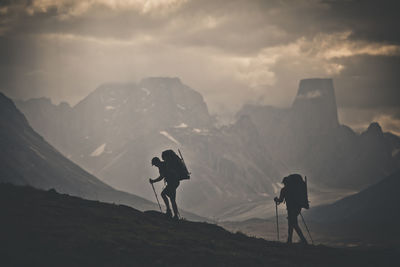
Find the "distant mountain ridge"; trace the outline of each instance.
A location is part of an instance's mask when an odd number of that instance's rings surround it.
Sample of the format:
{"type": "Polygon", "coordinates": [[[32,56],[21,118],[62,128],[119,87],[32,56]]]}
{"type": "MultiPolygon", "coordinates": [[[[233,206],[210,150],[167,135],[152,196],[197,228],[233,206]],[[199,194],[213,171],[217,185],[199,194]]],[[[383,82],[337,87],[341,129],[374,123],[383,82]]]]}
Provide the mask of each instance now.
{"type": "Polygon", "coordinates": [[[53,105],[49,100],[37,99],[17,102],[18,107],[23,111],[34,128],[69,158],[114,187],[126,190],[150,199],[154,195],[147,183],[149,177],[158,176],[157,170],[149,165],[150,159],[168,148],[181,149],[192,174],[192,179],[181,183],[177,193],[180,206],[204,216],[221,219],[240,220],[255,217],[265,217],[273,211],[273,197],[278,193],[282,177],[294,172],[309,176],[312,204],[328,201],[326,191],[339,189],[351,192],[364,188],[390,173],[400,166],[393,153],[395,141],[391,142],[374,123],[365,133],[360,135],[338,122],[336,102],[332,79],[307,79],[300,82],[298,93],[291,107],[286,109],[267,106],[246,105],[237,115],[237,121],[230,126],[217,127],[201,95],[181,82],[178,78],[153,77],[131,84],[103,84],[72,108],[65,104],[53,105]]]}
{"type": "Polygon", "coordinates": [[[323,205],[310,210],[307,214],[307,219],[325,226],[323,231],[329,231],[333,234],[345,236],[350,239],[355,237],[364,242],[379,242],[382,244],[399,244],[400,230],[397,223],[400,218],[400,210],[398,206],[400,202],[400,196],[398,192],[400,187],[400,170],[379,181],[379,182],[356,194],[347,197],[328,205],[323,205]]]}
{"type": "MultiPolygon", "coordinates": [[[[354,223],[365,226],[373,223],[377,230],[379,225],[383,225],[387,228],[397,229],[397,222],[400,217],[400,209],[397,207],[400,202],[400,196],[398,193],[400,186],[400,171],[398,171],[383,179],[377,183],[358,193],[342,199],[332,204],[320,206],[309,211],[309,215],[314,221],[326,223],[341,223],[345,224],[354,223]]],[[[400,229],[396,231],[400,234],[400,229]]]]}
{"type": "Polygon", "coordinates": [[[379,177],[385,177],[400,167],[392,155],[392,148],[388,139],[382,131],[378,123],[372,123],[366,131],[358,135],[345,125],[340,125],[338,121],[336,103],[332,79],[307,79],[301,81],[298,93],[291,107],[284,109],[267,106],[244,106],[237,116],[249,116],[256,126],[269,151],[279,160],[284,162],[293,169],[310,177],[312,182],[328,188],[345,188],[359,190],[375,183],[379,177]]]}
{"type": "Polygon", "coordinates": [[[0,92],[0,183],[10,183],[18,185],[29,185],[43,189],[55,189],[59,192],[65,193],[89,199],[100,200],[108,202],[122,203],[133,206],[141,210],[156,209],[156,204],[137,196],[124,192],[116,190],[96,178],[66,158],[49,144],[38,134],[30,127],[25,117],[16,107],[12,101],[0,92]]]}

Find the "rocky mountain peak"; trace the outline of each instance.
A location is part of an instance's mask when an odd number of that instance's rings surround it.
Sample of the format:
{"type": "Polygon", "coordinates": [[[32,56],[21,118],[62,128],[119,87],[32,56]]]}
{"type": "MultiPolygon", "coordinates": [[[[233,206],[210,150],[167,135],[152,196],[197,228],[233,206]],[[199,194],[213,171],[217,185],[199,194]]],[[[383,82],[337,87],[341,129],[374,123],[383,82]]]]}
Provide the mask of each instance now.
{"type": "Polygon", "coordinates": [[[382,136],[383,134],[381,126],[376,122],[372,122],[369,126],[367,130],[366,131],[367,135],[368,134],[379,136],[382,136]]]}
{"type": "Polygon", "coordinates": [[[325,79],[315,78],[313,79],[305,79],[300,81],[298,92],[293,104],[292,109],[295,114],[301,114],[301,117],[307,122],[309,122],[310,126],[314,125],[320,129],[329,129],[335,128],[339,125],[338,120],[336,101],[332,79],[325,79]]]}

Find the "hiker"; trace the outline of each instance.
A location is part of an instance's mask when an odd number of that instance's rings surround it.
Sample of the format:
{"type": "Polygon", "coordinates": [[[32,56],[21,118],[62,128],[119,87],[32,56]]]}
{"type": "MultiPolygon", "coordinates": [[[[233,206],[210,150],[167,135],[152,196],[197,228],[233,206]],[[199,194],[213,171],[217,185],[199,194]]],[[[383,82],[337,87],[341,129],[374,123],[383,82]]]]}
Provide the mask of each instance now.
{"type": "Polygon", "coordinates": [[[281,189],[279,198],[275,196],[274,200],[278,205],[284,201],[286,201],[286,204],[288,216],[288,236],[287,243],[291,245],[292,241],[293,229],[295,229],[303,244],[308,244],[298,224],[298,217],[303,207],[309,209],[306,190],[306,186],[304,182],[302,177],[298,174],[293,174],[284,178],[282,182],[285,186],[281,189]]]}
{"type": "Polygon", "coordinates": [[[158,167],[160,175],[157,179],[149,179],[149,182],[152,184],[160,181],[164,179],[167,185],[166,186],[161,193],[161,195],[164,201],[165,205],[167,209],[166,211],[166,215],[171,218],[172,214],[170,207],[168,198],[170,199],[174,214],[173,219],[179,219],[179,214],[176,202],[176,190],[179,185],[179,180],[176,173],[172,168],[168,168],[165,161],[161,161],[158,157],[154,157],[151,162],[152,165],[158,167]]]}

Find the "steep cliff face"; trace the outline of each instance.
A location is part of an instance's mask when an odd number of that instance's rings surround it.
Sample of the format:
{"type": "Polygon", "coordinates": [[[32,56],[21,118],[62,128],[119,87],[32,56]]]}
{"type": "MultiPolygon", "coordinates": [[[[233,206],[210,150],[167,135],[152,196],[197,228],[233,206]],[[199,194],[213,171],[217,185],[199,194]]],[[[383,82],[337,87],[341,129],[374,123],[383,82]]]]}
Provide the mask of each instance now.
{"type": "Polygon", "coordinates": [[[292,112],[297,115],[305,127],[321,132],[326,131],[330,131],[339,126],[336,101],[332,79],[305,79],[300,81],[298,92],[292,106],[292,112]]]}

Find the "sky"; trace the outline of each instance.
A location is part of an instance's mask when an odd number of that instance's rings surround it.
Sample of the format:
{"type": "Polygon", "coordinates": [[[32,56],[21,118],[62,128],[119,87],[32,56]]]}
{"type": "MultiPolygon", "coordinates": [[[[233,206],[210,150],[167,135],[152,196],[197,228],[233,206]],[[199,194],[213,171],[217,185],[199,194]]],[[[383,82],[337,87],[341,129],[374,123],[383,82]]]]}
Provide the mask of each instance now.
{"type": "Polygon", "coordinates": [[[379,122],[384,130],[400,135],[400,89],[400,40],[398,11],[396,1],[347,0],[336,1],[322,0],[146,0],[22,0],[18,1],[2,0],[0,6],[0,91],[13,98],[26,99],[34,97],[50,97],[55,104],[64,101],[74,105],[101,84],[107,82],[134,82],[150,76],[180,77],[181,81],[202,94],[209,107],[210,112],[224,118],[229,118],[246,103],[289,107],[296,94],[300,80],[306,78],[332,78],[335,86],[340,121],[358,131],[365,128],[373,121],[379,122]]]}

